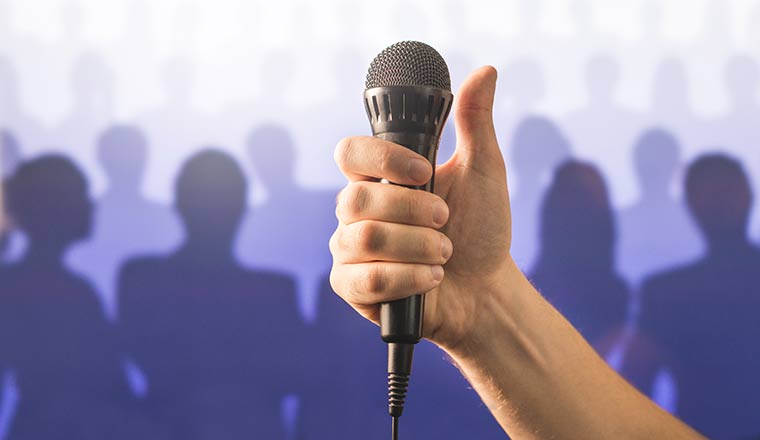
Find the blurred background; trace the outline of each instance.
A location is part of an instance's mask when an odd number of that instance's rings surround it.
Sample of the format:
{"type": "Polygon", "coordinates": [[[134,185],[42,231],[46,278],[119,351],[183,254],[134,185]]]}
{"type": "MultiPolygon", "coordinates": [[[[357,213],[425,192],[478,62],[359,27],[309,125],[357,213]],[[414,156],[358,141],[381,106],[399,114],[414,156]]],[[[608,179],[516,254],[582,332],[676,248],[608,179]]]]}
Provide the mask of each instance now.
{"type": "MultiPolygon", "coordinates": [[[[0,175],[2,179],[0,229],[0,439],[313,439],[386,438],[389,430],[385,392],[385,350],[376,328],[357,317],[330,291],[328,239],[334,229],[334,197],[345,182],[331,159],[334,146],[343,136],[370,133],[361,100],[365,70],[378,51],[399,40],[416,39],[437,47],[449,64],[455,90],[472,68],[488,63],[500,69],[495,121],[508,168],[514,220],[512,255],[542,293],[572,321],[607,361],[642,391],[713,439],[760,436],[760,213],[753,200],[760,187],[760,0],[474,0],[361,2],[344,0],[266,2],[259,0],[0,0],[0,175]]],[[[425,342],[419,347],[402,434],[404,438],[504,438],[502,432],[444,354],[425,342]]],[[[451,120],[439,152],[439,164],[452,155],[455,142],[451,120]]]]}

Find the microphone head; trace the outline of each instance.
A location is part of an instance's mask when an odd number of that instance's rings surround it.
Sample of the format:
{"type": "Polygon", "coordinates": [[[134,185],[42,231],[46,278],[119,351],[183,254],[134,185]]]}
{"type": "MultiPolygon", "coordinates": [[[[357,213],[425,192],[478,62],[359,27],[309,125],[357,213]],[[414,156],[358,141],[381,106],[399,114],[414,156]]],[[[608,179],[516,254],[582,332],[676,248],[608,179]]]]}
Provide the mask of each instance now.
{"type": "Polygon", "coordinates": [[[451,91],[451,83],[449,70],[442,56],[433,48],[425,43],[414,41],[403,41],[394,44],[383,50],[371,63],[366,79],[366,88],[370,89],[379,87],[406,86],[428,87],[451,91]]]}

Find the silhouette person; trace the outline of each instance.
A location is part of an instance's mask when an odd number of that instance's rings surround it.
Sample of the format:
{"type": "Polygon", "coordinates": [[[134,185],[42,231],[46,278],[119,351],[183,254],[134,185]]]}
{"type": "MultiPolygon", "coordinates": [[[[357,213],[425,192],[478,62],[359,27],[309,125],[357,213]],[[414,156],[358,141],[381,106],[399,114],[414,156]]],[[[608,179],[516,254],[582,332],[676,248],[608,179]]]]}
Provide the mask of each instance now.
{"type": "Polygon", "coordinates": [[[145,199],[142,193],[142,185],[148,157],[148,140],[137,127],[126,125],[115,125],[108,128],[99,135],[97,143],[97,156],[99,165],[107,177],[106,191],[98,201],[95,211],[94,233],[88,241],[73,249],[66,258],[71,266],[88,275],[95,283],[101,293],[109,317],[114,318],[116,314],[116,280],[120,266],[130,257],[151,252],[167,252],[180,241],[180,226],[175,216],[167,207],[145,199]]]}
{"type": "MultiPolygon", "coordinates": [[[[172,57],[162,65],[161,76],[161,83],[164,100],[160,106],[147,112],[139,117],[139,125],[144,128],[152,144],[158,147],[151,150],[151,159],[145,170],[145,186],[164,199],[170,200],[172,191],[170,179],[166,179],[166,170],[178,170],[185,158],[192,154],[200,142],[207,142],[211,132],[210,128],[209,117],[197,108],[195,100],[196,80],[197,75],[196,67],[191,60],[181,57],[172,57]]],[[[225,123],[220,123],[220,132],[229,132],[229,126],[225,123]]]]}
{"type": "Polygon", "coordinates": [[[760,379],[757,374],[760,369],[760,347],[757,343],[760,326],[757,316],[760,311],[760,250],[749,242],[747,235],[749,215],[753,197],[749,181],[740,163],[735,159],[722,154],[708,154],[699,158],[689,167],[686,178],[686,193],[689,209],[705,240],[708,249],[701,258],[689,264],[673,268],[648,279],[642,289],[643,306],[640,327],[643,335],[653,341],[661,351],[661,358],[674,373],[678,388],[677,413],[684,421],[710,438],[748,438],[760,432],[760,420],[757,416],[760,411],[760,379]]]}
{"type": "Polygon", "coordinates": [[[706,133],[703,125],[698,122],[693,114],[688,79],[686,69],[681,60],[670,56],[659,63],[654,74],[653,82],[649,123],[656,126],[667,126],[677,138],[681,140],[682,145],[686,151],[692,151],[696,144],[705,142],[706,133]]]}
{"type": "Polygon", "coordinates": [[[89,236],[92,206],[88,198],[85,178],[72,162],[61,156],[44,156],[21,165],[8,185],[8,209],[16,224],[29,238],[29,247],[21,261],[0,269],[0,368],[7,368],[15,373],[20,399],[8,439],[86,439],[151,437],[144,424],[132,417],[129,392],[119,364],[120,358],[114,331],[104,318],[97,296],[89,283],[64,267],[63,256],[70,244],[89,236]]]}
{"type": "Polygon", "coordinates": [[[12,257],[8,254],[11,252],[13,235],[10,220],[5,212],[5,183],[14,173],[20,159],[20,148],[15,138],[12,133],[6,130],[0,130],[0,266],[12,257]]]}
{"type": "Polygon", "coordinates": [[[289,131],[278,125],[268,124],[254,129],[248,138],[247,147],[253,170],[266,192],[266,201],[245,217],[236,250],[242,261],[249,265],[291,273],[296,277],[304,314],[308,318],[313,318],[314,303],[318,295],[324,273],[328,272],[332,261],[327,244],[336,224],[334,212],[335,191],[306,190],[296,182],[295,167],[297,158],[295,145],[289,131]]]}
{"type": "Polygon", "coordinates": [[[315,439],[347,440],[360,438],[370,440],[387,438],[388,421],[387,403],[383,397],[387,394],[385,377],[387,361],[385,345],[380,338],[378,328],[351,311],[350,306],[334,293],[328,281],[324,279],[321,286],[316,319],[309,327],[308,333],[309,343],[305,344],[305,358],[309,359],[309,375],[302,392],[301,414],[299,428],[299,438],[304,440],[315,439]]]}
{"type": "Polygon", "coordinates": [[[174,439],[279,439],[284,437],[280,408],[283,396],[294,389],[299,373],[302,334],[297,309],[294,283],[289,277],[272,273],[247,270],[235,260],[232,249],[245,208],[247,186],[242,170],[230,156],[215,149],[207,149],[187,160],[177,179],[175,204],[185,230],[185,240],[172,255],[133,259],[124,266],[119,282],[120,320],[129,351],[147,377],[148,387],[145,409],[169,429],[174,439]]]}
{"type": "MultiPolygon", "coordinates": [[[[729,111],[725,116],[717,121],[717,125],[711,134],[713,137],[710,141],[730,146],[732,150],[737,152],[754,151],[760,146],[760,128],[757,123],[760,113],[760,103],[757,98],[760,87],[760,69],[756,61],[752,57],[745,55],[735,55],[729,59],[724,68],[724,81],[729,103],[729,111]]],[[[760,158],[756,155],[747,165],[749,170],[760,171],[760,158]]],[[[751,223],[751,231],[756,231],[760,233],[760,215],[756,215],[751,223]]],[[[755,191],[760,190],[756,182],[755,191]]]]}
{"type": "Polygon", "coordinates": [[[620,215],[620,245],[618,249],[620,271],[634,284],[638,285],[642,278],[656,270],[684,261],[699,253],[698,236],[688,216],[685,205],[671,195],[670,188],[679,171],[681,160],[681,147],[677,139],[669,132],[659,127],[644,132],[635,143],[633,155],[634,165],[640,188],[639,200],[623,210],[620,215]]]}
{"type": "Polygon", "coordinates": [[[619,103],[616,96],[620,83],[620,66],[617,60],[608,55],[596,55],[588,61],[585,71],[585,82],[588,98],[584,107],[569,114],[566,119],[566,126],[578,154],[587,157],[605,157],[603,168],[607,175],[622,176],[617,186],[612,188],[612,195],[615,200],[624,199],[634,193],[633,185],[629,184],[633,179],[625,179],[629,174],[629,157],[626,150],[633,142],[635,134],[640,123],[639,116],[619,103]]]}
{"type": "Polygon", "coordinates": [[[529,116],[517,125],[512,142],[506,143],[512,147],[510,161],[514,166],[510,179],[510,187],[517,190],[512,194],[513,230],[513,237],[518,237],[513,243],[511,252],[519,266],[525,269],[532,267],[538,246],[538,216],[541,197],[555,169],[572,155],[571,146],[568,140],[556,124],[547,118],[536,116],[529,116]]]}
{"type": "Polygon", "coordinates": [[[614,215],[603,178],[595,166],[582,162],[568,161],[557,169],[542,204],[540,226],[541,245],[538,259],[531,271],[531,278],[538,288],[555,307],[565,315],[568,319],[602,355],[611,346],[625,322],[628,299],[628,287],[615,270],[615,259],[616,229],[614,215]]]}
{"type": "Polygon", "coordinates": [[[505,70],[510,73],[504,84],[505,98],[506,109],[510,120],[519,121],[538,110],[537,106],[545,96],[546,88],[543,71],[541,66],[536,60],[529,58],[520,58],[509,63],[505,70]]]}

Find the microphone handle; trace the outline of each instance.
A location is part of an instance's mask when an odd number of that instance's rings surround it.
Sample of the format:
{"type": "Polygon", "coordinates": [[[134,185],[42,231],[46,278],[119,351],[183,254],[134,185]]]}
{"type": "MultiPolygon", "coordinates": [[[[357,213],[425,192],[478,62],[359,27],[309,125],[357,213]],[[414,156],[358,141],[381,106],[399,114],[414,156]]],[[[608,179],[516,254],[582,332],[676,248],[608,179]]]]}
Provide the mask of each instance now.
{"type": "MultiPolygon", "coordinates": [[[[416,344],[421,340],[423,331],[424,297],[421,293],[407,298],[382,304],[380,309],[381,337],[386,343],[401,344],[416,344]]],[[[433,175],[430,181],[420,186],[407,186],[412,189],[433,192],[434,188],[436,157],[440,138],[431,134],[403,132],[385,132],[375,135],[375,137],[401,145],[419,154],[428,160],[433,167],[433,175]]]]}

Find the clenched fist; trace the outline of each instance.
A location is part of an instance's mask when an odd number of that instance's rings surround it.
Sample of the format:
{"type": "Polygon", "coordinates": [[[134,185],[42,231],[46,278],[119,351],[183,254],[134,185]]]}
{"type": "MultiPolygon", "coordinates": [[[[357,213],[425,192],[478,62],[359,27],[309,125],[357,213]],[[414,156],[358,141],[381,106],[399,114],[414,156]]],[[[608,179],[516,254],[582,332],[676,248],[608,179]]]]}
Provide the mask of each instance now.
{"type": "Polygon", "coordinates": [[[490,307],[493,288],[514,265],[509,254],[511,223],[505,165],[496,138],[492,115],[497,72],[491,67],[483,67],[471,74],[458,92],[454,114],[457,131],[457,147],[454,156],[436,169],[435,194],[378,182],[382,178],[401,185],[422,185],[431,179],[432,167],[423,157],[402,146],[371,137],[349,137],[338,143],[334,157],[349,182],[338,198],[336,213],[340,223],[330,241],[330,247],[334,257],[331,282],[335,291],[365,317],[377,323],[379,318],[379,304],[426,292],[426,304],[424,321],[425,337],[445,348],[451,348],[467,337],[481,310],[490,307]]]}

